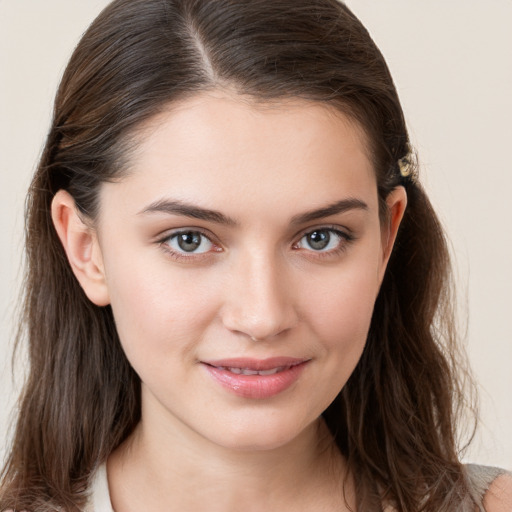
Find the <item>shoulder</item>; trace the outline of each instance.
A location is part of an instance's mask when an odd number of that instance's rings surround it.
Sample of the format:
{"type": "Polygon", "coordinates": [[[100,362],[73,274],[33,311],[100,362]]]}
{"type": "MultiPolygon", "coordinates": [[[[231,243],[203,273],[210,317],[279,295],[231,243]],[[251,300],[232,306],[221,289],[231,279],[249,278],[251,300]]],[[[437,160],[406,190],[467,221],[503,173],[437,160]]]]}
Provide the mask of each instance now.
{"type": "Polygon", "coordinates": [[[473,499],[481,505],[479,509],[488,512],[512,512],[512,474],[503,469],[495,467],[472,464],[467,464],[464,466],[470,488],[470,492],[473,499]]]}
{"type": "Polygon", "coordinates": [[[512,474],[508,473],[504,473],[496,478],[489,487],[484,497],[483,503],[486,512],[512,512],[512,474]]]}

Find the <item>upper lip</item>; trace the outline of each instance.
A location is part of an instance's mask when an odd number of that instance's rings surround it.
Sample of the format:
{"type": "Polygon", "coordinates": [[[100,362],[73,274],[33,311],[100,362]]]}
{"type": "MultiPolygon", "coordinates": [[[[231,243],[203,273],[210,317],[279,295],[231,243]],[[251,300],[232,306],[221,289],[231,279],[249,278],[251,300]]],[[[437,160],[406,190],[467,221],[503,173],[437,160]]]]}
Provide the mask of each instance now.
{"type": "Polygon", "coordinates": [[[265,359],[243,358],[233,358],[214,360],[205,360],[200,362],[208,365],[216,367],[249,369],[247,370],[260,371],[268,370],[276,368],[295,366],[310,360],[305,358],[286,357],[282,356],[280,357],[274,357],[265,359]]]}

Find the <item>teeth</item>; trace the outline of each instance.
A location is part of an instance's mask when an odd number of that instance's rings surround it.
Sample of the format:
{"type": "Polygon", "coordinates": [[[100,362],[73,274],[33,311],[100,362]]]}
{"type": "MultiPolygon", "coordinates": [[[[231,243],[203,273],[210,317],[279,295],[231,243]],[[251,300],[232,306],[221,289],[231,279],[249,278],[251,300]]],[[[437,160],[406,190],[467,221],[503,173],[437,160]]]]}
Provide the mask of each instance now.
{"type": "Polygon", "coordinates": [[[283,370],[282,366],[281,368],[277,368],[266,370],[265,370],[258,372],[261,375],[271,375],[283,370]]]}
{"type": "Polygon", "coordinates": [[[245,375],[256,375],[260,372],[254,370],[244,369],[242,369],[242,374],[245,375]]]}
{"type": "Polygon", "coordinates": [[[226,370],[230,371],[232,373],[240,375],[240,374],[249,376],[256,375],[266,376],[275,374],[289,368],[290,367],[278,367],[266,370],[260,370],[260,371],[243,368],[229,367],[219,367],[219,369],[226,370]]]}

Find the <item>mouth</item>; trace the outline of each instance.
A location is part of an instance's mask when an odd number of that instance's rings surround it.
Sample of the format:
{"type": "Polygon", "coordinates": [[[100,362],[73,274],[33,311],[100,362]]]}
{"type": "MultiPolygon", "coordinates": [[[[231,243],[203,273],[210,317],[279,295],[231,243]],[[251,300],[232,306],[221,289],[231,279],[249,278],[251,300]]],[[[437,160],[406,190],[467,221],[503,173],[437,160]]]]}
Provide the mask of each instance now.
{"type": "Polygon", "coordinates": [[[303,370],[310,361],[310,359],[280,357],[262,360],[250,359],[232,359],[212,361],[202,361],[201,363],[210,375],[227,390],[241,397],[258,399],[269,398],[283,392],[298,380],[303,370]]]}
{"type": "Polygon", "coordinates": [[[216,366],[217,369],[221,370],[225,370],[238,375],[258,375],[262,376],[273,375],[289,369],[293,366],[291,365],[289,366],[284,366],[273,368],[266,370],[253,370],[248,368],[230,367],[216,366]]]}
{"type": "Polygon", "coordinates": [[[247,358],[235,358],[212,360],[207,360],[201,361],[205,364],[219,368],[228,369],[255,371],[257,372],[262,371],[277,370],[289,368],[305,362],[309,360],[308,358],[301,358],[282,356],[263,359],[247,358]]]}

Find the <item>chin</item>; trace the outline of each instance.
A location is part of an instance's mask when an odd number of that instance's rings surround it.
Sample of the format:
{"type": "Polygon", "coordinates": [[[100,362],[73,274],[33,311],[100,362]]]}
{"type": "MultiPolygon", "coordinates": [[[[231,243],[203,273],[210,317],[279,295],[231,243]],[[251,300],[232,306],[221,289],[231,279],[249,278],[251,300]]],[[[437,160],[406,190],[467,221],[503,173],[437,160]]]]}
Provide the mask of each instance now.
{"type": "Polygon", "coordinates": [[[318,418],[310,423],[303,424],[297,419],[282,418],[279,420],[276,418],[267,418],[263,421],[233,421],[222,427],[217,435],[212,435],[213,431],[207,436],[211,442],[230,450],[245,452],[253,452],[277,450],[294,442],[316,429],[320,418],[318,418]]]}

